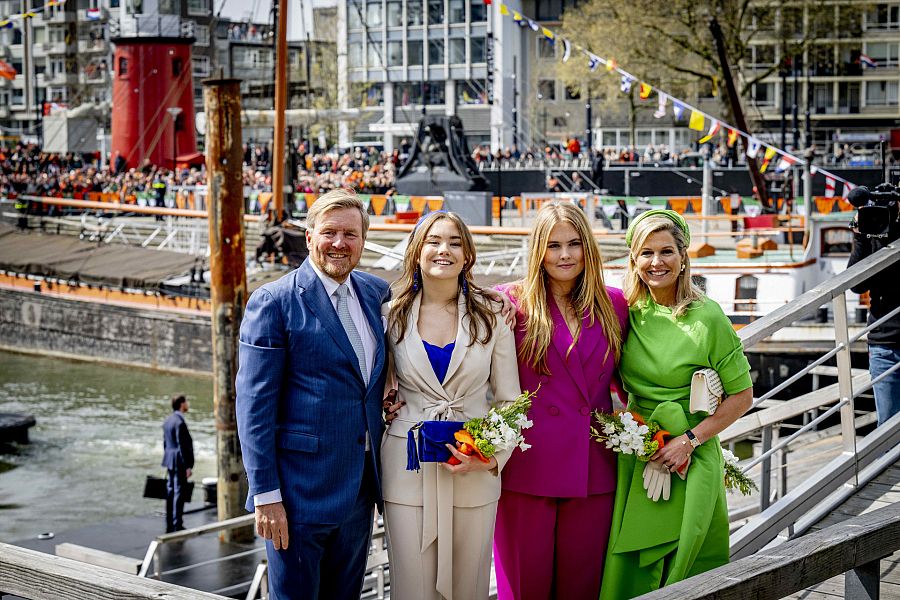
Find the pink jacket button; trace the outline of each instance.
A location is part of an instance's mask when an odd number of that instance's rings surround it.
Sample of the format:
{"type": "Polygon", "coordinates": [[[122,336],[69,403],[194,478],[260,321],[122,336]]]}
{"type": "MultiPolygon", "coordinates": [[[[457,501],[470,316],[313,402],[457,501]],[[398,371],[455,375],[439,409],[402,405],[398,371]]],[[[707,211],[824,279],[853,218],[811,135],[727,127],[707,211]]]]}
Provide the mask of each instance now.
{"type": "Polygon", "coordinates": [[[548,412],[551,416],[555,416],[559,414],[559,410],[556,406],[551,406],[548,408],[548,412]]]}
{"type": "Polygon", "coordinates": [[[585,416],[589,415],[590,413],[591,412],[589,407],[587,406],[583,406],[580,410],[581,414],[585,416]]]}

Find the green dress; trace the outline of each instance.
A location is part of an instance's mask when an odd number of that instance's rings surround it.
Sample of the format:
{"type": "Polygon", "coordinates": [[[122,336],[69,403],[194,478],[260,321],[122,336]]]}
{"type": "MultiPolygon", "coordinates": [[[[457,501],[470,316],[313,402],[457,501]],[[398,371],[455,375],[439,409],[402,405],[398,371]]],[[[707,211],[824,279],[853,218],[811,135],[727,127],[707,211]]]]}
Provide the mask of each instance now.
{"type": "MultiPolygon", "coordinates": [[[[716,436],[694,450],[686,481],[672,474],[670,500],[651,501],[643,487],[643,463],[630,455],[619,455],[615,504],[600,596],[601,600],[621,600],[634,597],[727,563],[729,558],[729,528],[724,483],[724,464],[720,445],[716,436]]],[[[696,370],[711,367],[717,371],[729,396],[751,386],[750,369],[740,341],[720,306],[709,298],[695,303],[682,316],[675,318],[668,307],[658,305],[648,298],[645,303],[631,308],[629,334],[622,351],[620,374],[629,397],[628,408],[648,420],[654,420],[676,437],[708,416],[705,412],[690,414],[688,404],[691,377],[696,370]]]]}

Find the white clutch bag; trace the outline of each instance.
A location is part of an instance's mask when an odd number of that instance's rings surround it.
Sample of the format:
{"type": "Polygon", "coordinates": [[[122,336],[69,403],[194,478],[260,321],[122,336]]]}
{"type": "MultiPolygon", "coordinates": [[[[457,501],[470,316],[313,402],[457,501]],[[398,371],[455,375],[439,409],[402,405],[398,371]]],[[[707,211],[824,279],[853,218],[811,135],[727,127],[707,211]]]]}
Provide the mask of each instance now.
{"type": "Polygon", "coordinates": [[[707,368],[696,371],[693,375],[691,382],[689,409],[691,413],[695,413],[699,411],[705,411],[710,415],[714,414],[719,405],[725,397],[724,389],[720,377],[714,369],[707,368]]]}

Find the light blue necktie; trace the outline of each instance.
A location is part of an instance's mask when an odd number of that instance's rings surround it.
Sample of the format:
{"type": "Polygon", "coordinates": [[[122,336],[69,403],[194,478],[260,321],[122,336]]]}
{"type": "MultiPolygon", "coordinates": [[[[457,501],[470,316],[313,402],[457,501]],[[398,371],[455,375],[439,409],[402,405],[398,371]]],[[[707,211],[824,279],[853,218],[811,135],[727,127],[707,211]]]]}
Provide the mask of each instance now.
{"type": "Polygon", "coordinates": [[[368,378],[365,352],[361,336],[352,318],[349,309],[348,302],[349,286],[344,283],[339,285],[334,294],[337,298],[337,314],[357,357],[361,373],[364,381],[368,383],[368,378]]]}

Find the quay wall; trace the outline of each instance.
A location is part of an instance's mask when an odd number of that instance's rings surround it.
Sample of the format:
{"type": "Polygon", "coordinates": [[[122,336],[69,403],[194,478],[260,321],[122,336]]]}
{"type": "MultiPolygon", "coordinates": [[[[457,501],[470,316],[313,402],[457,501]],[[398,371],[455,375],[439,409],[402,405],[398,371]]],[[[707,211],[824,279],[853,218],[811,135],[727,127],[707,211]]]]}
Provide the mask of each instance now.
{"type": "Polygon", "coordinates": [[[0,288],[0,349],[142,367],[165,371],[207,374],[212,373],[211,320],[208,315],[196,315],[64,298],[44,293],[0,288]]]}

